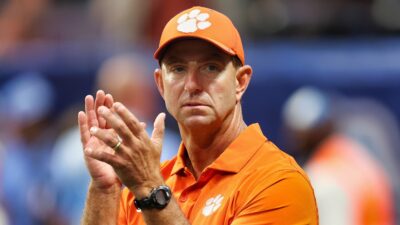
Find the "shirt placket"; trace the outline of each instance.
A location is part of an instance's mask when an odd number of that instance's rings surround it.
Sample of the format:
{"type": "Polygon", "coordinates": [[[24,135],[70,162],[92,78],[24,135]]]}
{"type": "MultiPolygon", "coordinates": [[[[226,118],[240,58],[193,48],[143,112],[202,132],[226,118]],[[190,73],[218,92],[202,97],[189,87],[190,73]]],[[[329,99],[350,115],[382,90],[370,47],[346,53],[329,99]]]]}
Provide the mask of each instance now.
{"type": "MultiPolygon", "coordinates": [[[[200,176],[198,180],[194,182],[194,183],[183,190],[180,195],[178,200],[180,203],[186,215],[188,216],[189,220],[191,220],[192,215],[192,211],[194,207],[196,204],[198,198],[201,193],[203,187],[207,184],[214,174],[214,171],[211,169],[206,169],[200,176]]],[[[193,176],[189,171],[190,176],[193,176]]]]}

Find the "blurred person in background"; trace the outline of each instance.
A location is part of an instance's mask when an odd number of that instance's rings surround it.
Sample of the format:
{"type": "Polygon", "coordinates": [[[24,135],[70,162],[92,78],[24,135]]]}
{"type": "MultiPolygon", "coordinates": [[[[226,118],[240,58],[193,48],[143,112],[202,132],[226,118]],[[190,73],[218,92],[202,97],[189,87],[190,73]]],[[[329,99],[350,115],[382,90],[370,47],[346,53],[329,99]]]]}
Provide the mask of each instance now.
{"type": "Polygon", "coordinates": [[[33,40],[40,37],[38,30],[39,24],[43,22],[44,15],[49,7],[51,0],[11,0],[0,2],[0,57],[13,52],[16,47],[24,44],[28,40],[33,40]]]}
{"type": "Polygon", "coordinates": [[[90,3],[90,13],[93,20],[99,28],[101,38],[106,41],[109,41],[114,48],[122,49],[135,43],[138,47],[144,44],[150,46],[155,45],[159,39],[164,24],[175,14],[195,4],[200,5],[204,5],[208,1],[202,0],[187,0],[183,1],[179,0],[170,0],[166,1],[162,0],[143,1],[137,0],[111,1],[105,0],[92,0],[90,3]]]}
{"type": "MultiPolygon", "coordinates": [[[[8,220],[8,216],[6,211],[5,210],[3,200],[3,192],[0,186],[0,224],[4,225],[8,225],[9,224],[8,220]]],[[[1,138],[0,139],[0,182],[4,181],[3,180],[2,178],[3,174],[3,167],[4,161],[3,163],[4,151],[4,147],[1,141],[1,138]]],[[[0,107],[3,106],[1,98],[3,97],[1,95],[0,97],[0,107]]],[[[0,126],[2,126],[3,125],[0,119],[0,126]]],[[[0,111],[0,116],[2,116],[2,114],[0,111]]],[[[0,136],[1,137],[1,133],[0,136]]]]}
{"type": "MultiPolygon", "coordinates": [[[[389,174],[383,165],[383,161],[371,154],[367,146],[348,134],[344,129],[339,129],[339,124],[345,114],[352,113],[340,104],[343,100],[339,96],[311,87],[303,87],[294,92],[288,99],[283,108],[283,115],[285,130],[285,134],[294,150],[299,151],[305,168],[309,175],[315,190],[320,216],[320,223],[326,225],[370,225],[374,224],[385,225],[395,225],[394,207],[395,195],[389,174]]],[[[386,151],[383,149],[376,149],[373,151],[386,151]]],[[[353,118],[358,116],[354,113],[353,118]]]]}
{"type": "Polygon", "coordinates": [[[148,17],[150,4],[154,1],[128,0],[120,1],[98,0],[90,0],[89,9],[91,18],[98,28],[101,39],[112,44],[113,47],[124,48],[128,46],[132,46],[132,43],[143,43],[144,39],[143,35],[144,26],[147,26],[146,17],[148,17]]]}
{"type": "Polygon", "coordinates": [[[55,196],[55,205],[56,211],[58,211],[63,222],[62,224],[74,225],[79,223],[80,216],[84,207],[84,202],[87,189],[90,178],[88,173],[85,167],[85,163],[82,157],[82,152],[78,149],[82,147],[79,138],[79,129],[75,126],[71,126],[71,115],[76,112],[76,107],[72,106],[71,109],[66,110],[61,116],[61,118],[58,122],[58,126],[61,127],[59,134],[56,138],[50,159],[51,186],[54,188],[55,196]]]}
{"type": "Polygon", "coordinates": [[[51,119],[49,116],[53,106],[54,98],[53,87],[39,73],[25,73],[17,75],[10,80],[2,87],[1,92],[3,99],[1,106],[2,114],[6,116],[2,118],[2,131],[0,139],[4,144],[4,157],[3,161],[1,186],[3,202],[11,224],[16,225],[30,225],[49,224],[57,220],[57,214],[53,212],[54,200],[54,193],[49,183],[50,174],[48,164],[54,137],[50,124],[51,119]]]}
{"type": "Polygon", "coordinates": [[[9,225],[8,218],[7,214],[3,207],[0,204],[0,224],[5,225],[9,225]]]}
{"type": "MultiPolygon", "coordinates": [[[[109,58],[103,62],[98,71],[96,78],[96,87],[108,93],[112,94],[115,100],[123,103],[142,120],[147,124],[146,130],[150,133],[153,129],[152,124],[150,121],[155,115],[155,111],[160,109],[159,108],[156,90],[149,78],[149,74],[147,64],[138,57],[133,54],[120,54],[109,58]]],[[[82,146],[79,135],[79,128],[74,126],[61,134],[56,141],[51,160],[51,169],[53,180],[57,193],[57,204],[58,209],[70,225],[79,224],[85,202],[90,177],[85,166],[83,155],[81,150],[82,146]]],[[[175,155],[180,143],[180,137],[172,130],[166,129],[164,144],[162,152],[161,161],[170,159],[175,155]]],[[[71,112],[69,111],[64,114],[69,118],[71,112]]],[[[76,118],[74,117],[74,123],[76,118]]]]}
{"type": "Polygon", "coordinates": [[[387,109],[384,105],[377,101],[366,98],[354,98],[342,101],[339,108],[343,112],[340,112],[340,117],[337,121],[336,127],[340,132],[345,134],[364,146],[370,155],[380,163],[390,177],[390,181],[395,195],[396,222],[400,222],[400,181],[399,177],[400,171],[400,153],[398,150],[398,146],[400,146],[400,130],[396,118],[391,111],[387,109]]]}

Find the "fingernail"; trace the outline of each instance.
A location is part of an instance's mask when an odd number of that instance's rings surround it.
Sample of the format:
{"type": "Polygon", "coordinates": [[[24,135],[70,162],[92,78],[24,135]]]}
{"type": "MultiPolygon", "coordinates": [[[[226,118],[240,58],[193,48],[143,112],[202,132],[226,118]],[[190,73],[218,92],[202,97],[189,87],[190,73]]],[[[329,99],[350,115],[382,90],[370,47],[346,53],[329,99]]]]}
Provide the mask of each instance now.
{"type": "Polygon", "coordinates": [[[104,114],[105,113],[105,109],[102,105],[101,107],[99,107],[98,111],[100,112],[98,113],[104,114]]]}
{"type": "Polygon", "coordinates": [[[121,108],[121,104],[119,102],[115,102],[117,103],[114,103],[114,108],[118,110],[121,108]]]}
{"type": "Polygon", "coordinates": [[[91,127],[90,129],[90,133],[93,134],[97,132],[98,130],[98,128],[96,127],[91,127]]]}

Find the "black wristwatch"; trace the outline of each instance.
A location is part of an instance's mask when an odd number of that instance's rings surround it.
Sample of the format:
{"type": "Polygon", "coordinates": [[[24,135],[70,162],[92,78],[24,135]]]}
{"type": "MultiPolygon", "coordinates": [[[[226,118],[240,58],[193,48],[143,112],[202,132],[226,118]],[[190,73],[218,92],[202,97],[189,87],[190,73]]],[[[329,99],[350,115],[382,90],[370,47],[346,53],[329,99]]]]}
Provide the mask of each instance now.
{"type": "Polygon", "coordinates": [[[134,203],[135,206],[138,212],[139,211],[146,209],[161,209],[165,208],[168,204],[172,196],[172,195],[171,191],[169,187],[164,185],[162,185],[152,189],[149,195],[149,196],[139,200],[135,198],[134,203]]]}

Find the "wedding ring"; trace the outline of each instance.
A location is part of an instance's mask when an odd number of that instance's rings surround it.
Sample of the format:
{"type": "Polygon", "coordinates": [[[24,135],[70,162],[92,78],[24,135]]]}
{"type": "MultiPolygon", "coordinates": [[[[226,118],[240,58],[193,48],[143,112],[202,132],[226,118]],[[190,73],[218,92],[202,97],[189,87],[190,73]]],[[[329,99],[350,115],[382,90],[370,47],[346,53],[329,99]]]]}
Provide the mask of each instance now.
{"type": "Polygon", "coordinates": [[[118,138],[118,142],[114,145],[116,146],[112,147],[115,151],[117,151],[122,143],[122,140],[119,136],[118,138]]]}

